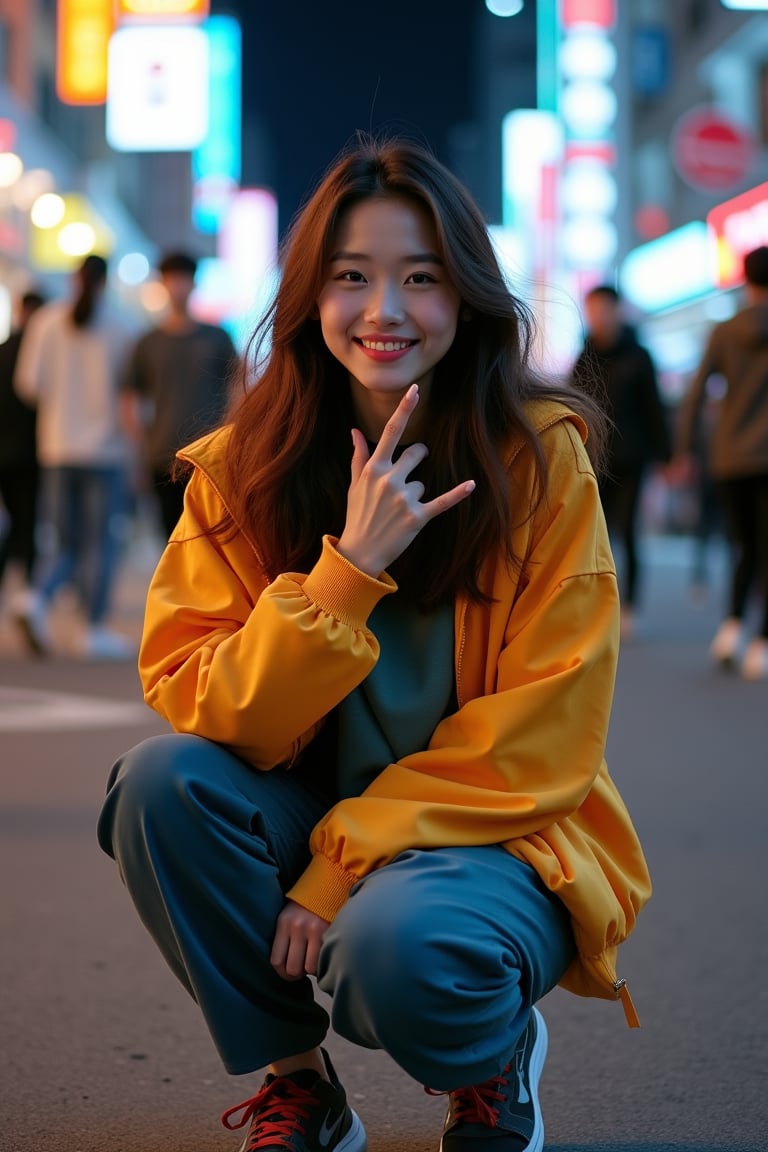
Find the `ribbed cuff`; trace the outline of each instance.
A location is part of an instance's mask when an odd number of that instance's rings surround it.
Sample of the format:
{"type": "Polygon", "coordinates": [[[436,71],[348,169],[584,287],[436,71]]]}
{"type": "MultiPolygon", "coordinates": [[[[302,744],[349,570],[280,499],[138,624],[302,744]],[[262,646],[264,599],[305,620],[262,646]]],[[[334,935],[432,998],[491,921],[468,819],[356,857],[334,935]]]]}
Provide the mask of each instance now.
{"type": "Polygon", "coordinates": [[[397,590],[397,585],[385,571],[376,579],[362,572],[338,552],[335,546],[337,539],[326,535],[323,539],[322,553],[317,563],[303,582],[303,591],[319,608],[341,622],[355,628],[364,627],[371,612],[383,596],[397,590]]]}
{"type": "Polygon", "coordinates": [[[287,898],[294,901],[325,920],[332,921],[347,899],[350,891],[359,878],[323,856],[318,854],[312,860],[307,868],[290,890],[286,894],[287,898]]]}

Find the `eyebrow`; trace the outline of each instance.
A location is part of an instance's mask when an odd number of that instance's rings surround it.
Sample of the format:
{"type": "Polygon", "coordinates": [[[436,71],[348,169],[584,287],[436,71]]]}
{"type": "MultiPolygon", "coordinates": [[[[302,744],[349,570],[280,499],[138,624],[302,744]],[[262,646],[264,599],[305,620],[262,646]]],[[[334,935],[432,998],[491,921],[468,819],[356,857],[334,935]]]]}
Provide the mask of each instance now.
{"type": "MultiPolygon", "coordinates": [[[[404,263],[423,264],[425,263],[439,266],[443,266],[443,261],[436,253],[418,253],[404,257],[401,262],[404,263]]],[[[364,253],[353,252],[345,250],[341,250],[331,254],[328,262],[347,261],[363,261],[372,260],[371,256],[364,253]]]]}

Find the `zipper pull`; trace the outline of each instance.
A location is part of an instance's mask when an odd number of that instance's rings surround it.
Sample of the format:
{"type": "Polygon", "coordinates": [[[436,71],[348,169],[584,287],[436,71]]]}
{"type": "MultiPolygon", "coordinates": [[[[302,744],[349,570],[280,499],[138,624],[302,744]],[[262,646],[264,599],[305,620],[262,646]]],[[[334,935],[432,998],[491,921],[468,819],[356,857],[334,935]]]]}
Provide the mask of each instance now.
{"type": "Polygon", "coordinates": [[[625,979],[619,979],[614,982],[613,986],[617,999],[621,1000],[622,1005],[627,1023],[630,1028],[636,1028],[640,1027],[640,1021],[628,989],[627,982],[625,979]]]}

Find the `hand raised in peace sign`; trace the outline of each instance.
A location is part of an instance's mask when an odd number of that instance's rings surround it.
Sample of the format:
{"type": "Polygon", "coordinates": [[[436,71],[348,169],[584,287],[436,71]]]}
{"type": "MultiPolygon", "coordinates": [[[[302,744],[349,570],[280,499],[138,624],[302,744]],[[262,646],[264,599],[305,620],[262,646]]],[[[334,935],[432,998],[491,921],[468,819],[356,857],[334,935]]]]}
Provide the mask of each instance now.
{"type": "Polygon", "coordinates": [[[426,523],[457,504],[475,490],[475,481],[467,481],[423,504],[424,485],[407,477],[428,454],[427,446],[420,442],[409,445],[395,462],[393,455],[419,399],[418,386],[414,383],[405,393],[383,431],[376,448],[369,454],[365,439],[358,429],[352,429],[354,448],[351,468],[352,476],[348,494],[346,523],[337,546],[339,552],[362,571],[376,577],[402,554],[426,523]]]}

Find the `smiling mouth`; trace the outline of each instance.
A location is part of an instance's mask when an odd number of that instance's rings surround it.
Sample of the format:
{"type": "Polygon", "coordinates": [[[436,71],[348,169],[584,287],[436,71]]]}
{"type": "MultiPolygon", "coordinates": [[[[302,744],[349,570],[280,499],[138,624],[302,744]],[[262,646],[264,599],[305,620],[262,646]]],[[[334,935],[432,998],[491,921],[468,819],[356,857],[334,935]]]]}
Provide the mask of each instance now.
{"type": "Polygon", "coordinates": [[[361,345],[365,350],[380,352],[396,352],[405,350],[415,345],[417,340],[371,340],[363,338],[356,338],[355,342],[361,345]]]}

